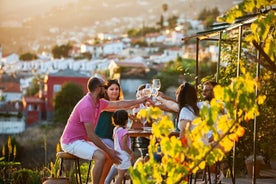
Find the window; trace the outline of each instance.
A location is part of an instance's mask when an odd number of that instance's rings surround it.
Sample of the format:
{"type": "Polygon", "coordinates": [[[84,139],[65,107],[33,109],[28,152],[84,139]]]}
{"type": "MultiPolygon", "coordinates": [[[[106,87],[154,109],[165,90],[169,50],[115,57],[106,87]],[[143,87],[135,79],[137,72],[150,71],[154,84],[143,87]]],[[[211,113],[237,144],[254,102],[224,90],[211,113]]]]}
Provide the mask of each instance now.
{"type": "Polygon", "coordinates": [[[53,87],[53,93],[59,92],[61,89],[61,85],[57,84],[56,83],[53,87]]]}
{"type": "Polygon", "coordinates": [[[29,104],[27,109],[29,110],[27,111],[32,111],[33,108],[32,105],[29,104]]]}

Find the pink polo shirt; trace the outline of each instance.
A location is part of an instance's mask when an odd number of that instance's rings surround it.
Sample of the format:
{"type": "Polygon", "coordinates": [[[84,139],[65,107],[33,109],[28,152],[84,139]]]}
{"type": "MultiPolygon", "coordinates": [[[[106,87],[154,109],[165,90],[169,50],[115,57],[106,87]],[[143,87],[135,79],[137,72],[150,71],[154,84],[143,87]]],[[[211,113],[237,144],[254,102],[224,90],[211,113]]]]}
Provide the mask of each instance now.
{"type": "Polygon", "coordinates": [[[104,108],[108,106],[108,101],[104,99],[100,99],[99,103],[95,104],[93,102],[91,97],[88,92],[78,103],[73,110],[68,120],[60,140],[62,144],[68,144],[74,141],[79,140],[88,140],[88,137],[85,128],[84,123],[93,123],[93,126],[96,127],[100,113],[104,108]]]}

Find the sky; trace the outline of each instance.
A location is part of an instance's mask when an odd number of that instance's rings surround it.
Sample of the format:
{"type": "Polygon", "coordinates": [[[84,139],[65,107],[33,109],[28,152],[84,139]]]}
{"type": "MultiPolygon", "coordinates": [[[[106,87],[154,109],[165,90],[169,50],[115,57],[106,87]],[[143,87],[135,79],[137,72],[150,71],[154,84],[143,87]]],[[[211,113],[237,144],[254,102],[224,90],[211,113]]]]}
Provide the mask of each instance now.
{"type": "Polygon", "coordinates": [[[0,0],[0,20],[6,20],[9,18],[19,19],[23,17],[25,18],[41,14],[51,9],[52,7],[57,6],[61,6],[68,3],[77,1],[79,0],[0,0]]]}

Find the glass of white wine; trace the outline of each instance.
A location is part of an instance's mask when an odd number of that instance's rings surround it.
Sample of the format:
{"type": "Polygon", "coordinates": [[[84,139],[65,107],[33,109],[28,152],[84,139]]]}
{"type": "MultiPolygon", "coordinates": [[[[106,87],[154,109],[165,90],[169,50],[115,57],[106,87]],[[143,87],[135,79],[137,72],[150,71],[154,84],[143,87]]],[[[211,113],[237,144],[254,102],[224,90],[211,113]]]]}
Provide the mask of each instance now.
{"type": "Polygon", "coordinates": [[[160,105],[160,102],[156,102],[158,101],[156,99],[158,95],[158,91],[159,91],[161,87],[161,83],[160,79],[153,79],[152,82],[152,92],[153,100],[155,103],[155,105],[160,105]]]}
{"type": "Polygon", "coordinates": [[[156,104],[157,99],[156,99],[158,95],[158,89],[156,88],[152,88],[151,95],[152,95],[152,99],[156,104]]]}
{"type": "Polygon", "coordinates": [[[161,82],[160,79],[153,79],[152,82],[152,88],[157,88],[155,89],[160,90],[161,86],[161,82]]]}
{"type": "Polygon", "coordinates": [[[152,89],[152,88],[151,84],[147,83],[145,86],[145,88],[143,90],[143,95],[149,97],[151,97],[152,89]]]}

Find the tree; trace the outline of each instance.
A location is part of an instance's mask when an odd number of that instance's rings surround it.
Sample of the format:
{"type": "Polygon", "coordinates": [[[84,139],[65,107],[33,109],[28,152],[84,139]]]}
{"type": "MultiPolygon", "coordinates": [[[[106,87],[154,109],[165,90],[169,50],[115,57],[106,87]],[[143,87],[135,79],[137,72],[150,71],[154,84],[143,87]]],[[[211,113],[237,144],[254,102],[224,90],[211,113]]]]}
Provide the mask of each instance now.
{"type": "Polygon", "coordinates": [[[81,98],[83,97],[84,93],[80,85],[74,83],[68,82],[63,85],[61,91],[60,91],[55,95],[54,100],[54,110],[55,108],[54,115],[54,122],[58,123],[62,123],[64,124],[66,123],[68,118],[74,107],[81,98]]]}
{"type": "Polygon", "coordinates": [[[160,25],[160,29],[162,29],[164,26],[164,19],[165,15],[168,10],[168,4],[167,3],[163,3],[162,6],[162,13],[160,17],[160,22],[156,23],[159,25],[160,25]]]}
{"type": "Polygon", "coordinates": [[[149,33],[153,33],[161,31],[160,30],[160,29],[152,27],[144,27],[140,29],[131,29],[127,31],[128,37],[140,37],[144,36],[149,33]]]}
{"type": "MultiPolygon", "coordinates": [[[[274,15],[270,15],[271,11],[266,10],[258,16],[256,13],[261,11],[256,7],[269,7],[268,4],[259,5],[255,6],[254,2],[246,1],[232,9],[224,16],[219,19],[219,20],[233,23],[236,19],[241,20],[241,19],[253,16],[257,16],[257,20],[253,22],[250,26],[243,26],[242,47],[239,64],[240,71],[240,75],[244,75],[246,73],[251,73],[252,77],[258,78],[259,84],[261,87],[257,95],[266,95],[266,103],[260,107],[260,115],[256,118],[258,127],[257,129],[256,146],[256,153],[264,156],[267,162],[273,157],[275,157],[276,149],[274,149],[276,146],[273,135],[276,130],[273,122],[276,120],[276,111],[271,110],[276,108],[276,86],[274,81],[276,76],[273,73],[275,66],[275,57],[270,52],[271,48],[275,50],[275,37],[275,33],[268,22],[269,19],[272,22],[275,21],[275,12],[274,15]],[[257,63],[263,66],[259,70],[260,74],[258,77],[256,74],[257,63]],[[257,59],[256,49],[260,53],[260,57],[257,59]],[[270,33],[267,36],[263,37],[266,33],[270,33]],[[257,25],[259,29],[255,29],[257,25]],[[249,10],[246,12],[243,10],[249,10]],[[274,17],[274,19],[270,19],[270,18],[274,17]]],[[[231,34],[223,34],[223,40],[229,40],[222,43],[221,61],[228,66],[220,68],[220,75],[219,83],[222,85],[229,85],[234,77],[237,76],[238,58],[238,43],[231,41],[237,39],[231,34]]],[[[242,173],[245,170],[244,165],[244,158],[254,153],[253,152],[253,138],[254,128],[253,123],[240,122],[244,126],[246,132],[236,145],[236,153],[235,157],[236,163],[235,170],[242,173]]],[[[215,79],[213,75],[212,79],[215,79]]]]}
{"type": "Polygon", "coordinates": [[[171,29],[175,29],[175,28],[177,25],[177,21],[179,17],[177,16],[171,16],[173,17],[169,17],[168,20],[169,28],[171,29]]]}
{"type": "Polygon", "coordinates": [[[255,56],[254,60],[272,72],[276,72],[276,65],[275,60],[276,56],[275,52],[276,46],[276,32],[275,28],[276,22],[276,11],[271,7],[275,6],[276,1],[272,0],[254,1],[246,0],[234,7],[230,10],[223,16],[219,17],[218,21],[225,21],[231,23],[235,21],[236,19],[246,15],[253,15],[257,13],[257,19],[252,23],[250,27],[251,31],[246,37],[246,41],[250,42],[260,53],[263,59],[257,59],[255,56]]]}
{"type": "Polygon", "coordinates": [[[26,92],[26,96],[33,96],[38,93],[40,89],[42,86],[41,82],[43,81],[43,76],[39,75],[35,76],[32,80],[32,81],[30,85],[27,89],[26,92]]]}
{"type": "MultiPolygon", "coordinates": [[[[225,68],[229,77],[224,87],[218,86],[214,88],[215,98],[210,104],[210,108],[201,109],[200,117],[193,122],[199,127],[188,133],[180,140],[168,136],[170,131],[173,127],[173,123],[170,123],[166,117],[160,118],[155,108],[149,113],[144,113],[145,117],[159,119],[152,126],[154,134],[151,138],[149,153],[150,158],[148,162],[144,163],[139,163],[136,168],[131,168],[130,172],[134,183],[188,183],[186,179],[190,173],[195,173],[199,169],[204,169],[206,164],[211,165],[220,160],[225,156],[216,146],[221,145],[227,153],[233,148],[234,142],[239,143],[244,135],[252,130],[252,123],[255,118],[260,118],[260,114],[262,110],[264,102],[275,104],[275,101],[268,100],[265,95],[272,95],[275,100],[275,85],[269,85],[269,94],[267,89],[260,88],[265,83],[275,81],[275,31],[275,11],[271,11],[266,9],[262,12],[251,26],[251,33],[249,29],[246,33],[247,38],[243,40],[243,49],[252,54],[252,45],[260,52],[261,58],[255,58],[255,61],[262,64],[267,70],[261,70],[262,77],[256,78],[257,77],[253,71],[256,67],[251,61],[253,60],[246,58],[243,52],[241,62],[241,75],[238,77],[232,77],[236,67],[237,61],[236,55],[222,55],[222,59],[226,61],[230,59],[232,63],[225,68]],[[207,147],[201,143],[201,137],[212,129],[215,140],[215,146],[207,147]],[[161,150],[162,158],[161,163],[157,163],[154,159],[153,153],[160,152],[159,147],[161,150]],[[219,112],[226,108],[227,116],[218,116],[219,112]],[[216,121],[220,130],[216,130],[213,126],[216,121]],[[248,43],[252,43],[251,49],[248,43]],[[258,95],[255,94],[258,90],[258,95]],[[155,141],[158,140],[159,144],[155,141]]],[[[229,23],[233,23],[235,19],[243,15],[264,7],[272,7],[275,1],[254,1],[246,0],[226,14],[225,20],[233,20],[229,23]]],[[[270,133],[271,139],[266,140],[274,140],[272,131],[267,135],[268,128],[276,127],[273,124],[276,116],[270,116],[273,120],[266,117],[267,121],[271,121],[266,128],[258,134],[258,138],[267,137],[270,133]]],[[[226,47],[228,51],[238,50],[235,46],[231,45],[226,47]]],[[[275,113],[274,108],[268,108],[269,110],[266,115],[275,113]]],[[[276,148],[271,141],[272,145],[267,146],[271,149],[276,148]]],[[[242,144],[243,147],[248,147],[248,145],[242,144]]],[[[252,147],[252,141],[248,144],[252,147]]]]}
{"type": "Polygon", "coordinates": [[[78,60],[85,59],[91,60],[92,56],[93,55],[89,52],[84,52],[82,53],[78,56],[74,57],[74,60],[78,60]]]}
{"type": "MultiPolygon", "coordinates": [[[[179,57],[174,61],[172,61],[168,62],[162,71],[156,76],[155,77],[160,79],[162,82],[161,91],[166,91],[166,89],[172,86],[176,86],[176,87],[183,81],[178,81],[182,79],[188,82],[194,83],[195,79],[195,74],[194,76],[196,66],[196,62],[192,59],[184,59],[180,57],[179,57]]],[[[200,70],[199,73],[199,77],[202,78],[212,74],[215,73],[216,69],[216,63],[214,62],[210,62],[206,63],[200,62],[199,65],[200,70]]]]}
{"type": "Polygon", "coordinates": [[[37,59],[39,57],[35,54],[33,54],[28,52],[26,53],[25,53],[21,55],[20,55],[19,59],[23,61],[29,61],[37,59]]]}
{"type": "Polygon", "coordinates": [[[215,99],[211,100],[210,107],[204,107],[200,113],[200,117],[196,119],[192,122],[196,127],[191,131],[186,132],[184,137],[181,140],[174,136],[170,136],[171,130],[174,129],[174,124],[167,115],[162,115],[162,111],[155,107],[142,110],[138,113],[138,117],[146,118],[153,121],[152,128],[153,134],[150,138],[149,153],[149,159],[146,163],[139,162],[135,168],[129,168],[133,183],[181,183],[185,184],[189,182],[185,179],[191,174],[195,174],[200,169],[204,169],[206,165],[212,165],[219,161],[233,148],[234,142],[239,140],[244,135],[244,127],[239,124],[243,121],[248,121],[254,119],[254,115],[258,113],[257,105],[263,103],[265,98],[263,96],[255,97],[255,90],[257,83],[247,73],[247,75],[231,79],[232,83],[226,87],[218,86],[214,87],[215,99]],[[214,144],[206,144],[202,138],[207,135],[211,129],[214,137],[214,144]],[[161,161],[157,162],[154,157],[155,153],[162,155],[161,161]],[[226,110],[227,113],[222,115],[220,112],[226,110]],[[216,123],[217,128],[213,128],[216,123]]]}
{"type": "MultiPolygon", "coordinates": [[[[250,1],[246,0],[231,9],[223,16],[219,18],[219,21],[224,21],[231,23],[244,16],[256,16],[256,20],[254,20],[248,28],[244,28],[243,32],[247,33],[245,37],[243,37],[243,43],[242,48],[246,51],[241,57],[241,70],[251,72],[254,76],[257,63],[261,65],[259,77],[257,76],[261,86],[261,90],[257,94],[267,96],[266,103],[260,107],[260,115],[257,119],[258,125],[258,134],[256,138],[256,153],[265,156],[266,160],[268,160],[272,157],[276,157],[275,152],[276,152],[275,147],[276,147],[273,135],[276,128],[273,122],[275,122],[276,118],[275,103],[276,105],[276,89],[275,80],[276,64],[275,60],[276,56],[275,54],[276,44],[276,32],[275,28],[276,22],[276,13],[272,8],[276,1],[270,1],[266,0],[262,1],[250,1]],[[256,53],[256,49],[261,55],[253,54],[249,53],[256,53]]],[[[236,75],[237,61],[237,45],[228,45],[224,47],[224,50],[223,54],[226,61],[227,60],[228,67],[222,70],[223,81],[232,76],[236,75]]],[[[254,128],[251,124],[245,126],[248,133],[241,140],[237,145],[237,159],[243,159],[244,156],[248,156],[253,153],[253,148],[252,144],[254,128]]],[[[241,163],[241,160],[237,160],[237,164],[241,163]]]]}
{"type": "Polygon", "coordinates": [[[200,20],[204,22],[204,25],[206,29],[210,28],[211,25],[215,22],[217,17],[218,17],[220,13],[217,7],[214,8],[210,10],[208,10],[205,8],[200,12],[198,16],[198,20],[200,20]]]}
{"type": "Polygon", "coordinates": [[[53,57],[56,58],[60,59],[61,58],[68,58],[69,56],[69,52],[72,48],[71,44],[69,43],[68,43],[65,45],[57,46],[57,45],[53,47],[52,52],[53,57]]]}

